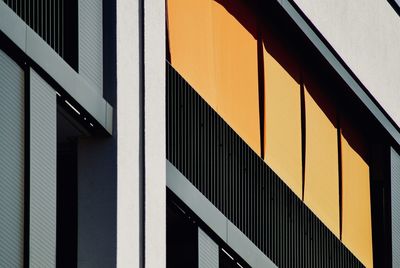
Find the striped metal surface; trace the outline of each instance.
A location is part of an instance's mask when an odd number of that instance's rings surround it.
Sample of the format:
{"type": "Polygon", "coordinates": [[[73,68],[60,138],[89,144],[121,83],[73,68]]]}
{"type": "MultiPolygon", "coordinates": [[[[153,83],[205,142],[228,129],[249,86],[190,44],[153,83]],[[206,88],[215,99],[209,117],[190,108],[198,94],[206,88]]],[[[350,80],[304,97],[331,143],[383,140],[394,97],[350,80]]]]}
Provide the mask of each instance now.
{"type": "Polygon", "coordinates": [[[213,241],[201,228],[198,228],[198,267],[201,268],[218,268],[219,266],[219,248],[218,244],[213,241]]]}
{"type": "Polygon", "coordinates": [[[283,182],[217,114],[167,62],[167,158],[174,166],[232,222],[263,252],[279,267],[362,267],[362,265],[341,242],[304,204],[283,182]]]}
{"type": "Polygon", "coordinates": [[[103,48],[102,5],[102,1],[94,0],[86,0],[84,1],[79,1],[78,5],[79,15],[79,73],[86,78],[89,83],[93,84],[98,91],[102,94],[103,80],[103,48]]]}
{"type": "Polygon", "coordinates": [[[0,267],[22,267],[23,263],[24,227],[24,71],[0,49],[0,228],[0,267]]]}
{"type": "Polygon", "coordinates": [[[29,255],[30,267],[38,267],[42,268],[55,267],[56,255],[56,133],[56,93],[40,76],[31,69],[30,72],[30,142],[30,213],[30,250],[29,255]]]}
{"type": "Polygon", "coordinates": [[[35,31],[39,35],[62,57],[64,56],[64,15],[64,0],[1,0],[4,2],[23,20],[27,23],[27,25],[35,31]]]}
{"type": "Polygon", "coordinates": [[[391,147],[391,186],[392,220],[392,255],[393,267],[400,267],[400,155],[391,147]]]}

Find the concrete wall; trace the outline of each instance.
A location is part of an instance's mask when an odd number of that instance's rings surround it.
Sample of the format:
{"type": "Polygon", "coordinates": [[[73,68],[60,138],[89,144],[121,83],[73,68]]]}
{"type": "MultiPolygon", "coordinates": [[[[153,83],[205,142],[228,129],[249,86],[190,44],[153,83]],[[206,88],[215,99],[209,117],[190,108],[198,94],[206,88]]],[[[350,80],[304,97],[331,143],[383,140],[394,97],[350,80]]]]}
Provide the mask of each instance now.
{"type": "Polygon", "coordinates": [[[142,186],[140,180],[144,178],[144,207],[144,263],[146,267],[166,267],[166,217],[165,146],[165,14],[164,1],[144,1],[144,6],[140,8],[139,1],[117,0],[117,86],[118,164],[117,239],[117,267],[139,267],[141,253],[140,228],[141,220],[140,216],[141,203],[140,199],[142,186]],[[140,27],[139,23],[141,8],[144,8],[144,40],[140,39],[140,27]],[[144,42],[144,52],[140,45],[140,41],[144,42]],[[144,96],[140,92],[142,84],[144,88],[144,96]],[[140,150],[144,144],[144,156],[140,150]],[[139,108],[144,104],[144,111],[139,108]],[[142,124],[144,122],[144,129],[140,129],[142,124]],[[144,171],[141,164],[144,160],[144,171]],[[145,101],[140,101],[143,96],[145,101]],[[140,56],[143,56],[143,63],[140,56]]]}
{"type": "Polygon", "coordinates": [[[118,127],[117,140],[118,145],[117,162],[118,169],[117,196],[117,267],[139,267],[139,250],[140,246],[139,239],[139,215],[140,211],[139,202],[139,63],[139,27],[138,22],[139,6],[138,1],[117,0],[117,106],[117,123],[118,127]]]}
{"type": "Polygon", "coordinates": [[[306,0],[293,0],[323,35],[341,57],[369,91],[396,123],[400,127],[400,77],[399,73],[400,67],[400,17],[386,0],[379,1],[375,0],[306,0]]]}
{"type": "Polygon", "coordinates": [[[166,146],[165,97],[165,68],[165,46],[166,42],[165,37],[165,5],[164,1],[154,0],[145,0],[144,3],[144,72],[145,124],[145,267],[166,267],[166,158],[166,146]]]}

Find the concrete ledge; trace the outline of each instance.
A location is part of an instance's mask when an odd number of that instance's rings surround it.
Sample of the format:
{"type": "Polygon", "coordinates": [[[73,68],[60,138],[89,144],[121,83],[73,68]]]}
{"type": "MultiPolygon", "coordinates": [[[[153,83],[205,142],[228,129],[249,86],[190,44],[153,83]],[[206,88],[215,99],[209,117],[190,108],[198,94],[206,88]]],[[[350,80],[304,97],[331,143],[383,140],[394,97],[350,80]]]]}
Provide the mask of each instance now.
{"type": "Polygon", "coordinates": [[[14,42],[21,50],[25,51],[26,45],[26,30],[27,26],[23,20],[19,18],[17,14],[16,14],[2,1],[0,1],[0,30],[14,42]]]}
{"type": "Polygon", "coordinates": [[[177,170],[173,164],[166,160],[166,173],[167,187],[172,191],[203,221],[229,246],[248,263],[252,267],[262,267],[270,268],[277,267],[258,247],[231,222],[199,191],[177,170]]]}
{"type": "Polygon", "coordinates": [[[97,91],[94,85],[84,79],[73,69],[35,32],[4,3],[0,0],[0,30],[20,48],[24,51],[26,55],[30,58],[37,64],[50,76],[84,109],[109,133],[112,134],[112,117],[113,109],[97,91]]]}

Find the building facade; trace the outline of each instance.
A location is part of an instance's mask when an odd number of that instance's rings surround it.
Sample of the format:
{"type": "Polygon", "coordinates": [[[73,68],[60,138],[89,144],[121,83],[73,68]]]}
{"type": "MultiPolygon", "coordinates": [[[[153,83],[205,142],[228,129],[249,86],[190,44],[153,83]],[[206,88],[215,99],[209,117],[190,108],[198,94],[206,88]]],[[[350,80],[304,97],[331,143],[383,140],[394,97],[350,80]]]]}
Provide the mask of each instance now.
{"type": "Polygon", "coordinates": [[[400,92],[400,19],[398,1],[313,1],[291,0],[267,1],[220,0],[114,1],[77,0],[2,0],[0,8],[0,267],[398,267],[400,263],[400,92]]]}

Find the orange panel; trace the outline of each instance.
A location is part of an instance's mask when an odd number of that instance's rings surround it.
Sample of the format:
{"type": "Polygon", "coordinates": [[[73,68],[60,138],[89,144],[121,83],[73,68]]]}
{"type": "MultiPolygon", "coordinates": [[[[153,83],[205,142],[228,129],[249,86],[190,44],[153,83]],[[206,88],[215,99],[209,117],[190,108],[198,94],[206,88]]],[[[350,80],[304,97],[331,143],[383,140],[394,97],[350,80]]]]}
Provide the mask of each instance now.
{"type": "Polygon", "coordinates": [[[302,169],[301,112],[300,85],[269,53],[264,45],[264,65],[265,97],[265,159],[268,164],[291,189],[300,198],[302,198],[302,169]]]}
{"type": "Polygon", "coordinates": [[[351,128],[350,124],[344,123],[341,136],[342,154],[342,235],[342,241],[357,258],[367,267],[373,267],[372,239],[371,220],[370,195],[370,182],[369,165],[363,158],[363,147],[365,147],[360,138],[351,128]]]}
{"type": "Polygon", "coordinates": [[[258,82],[257,47],[257,42],[254,36],[255,30],[255,16],[243,5],[238,1],[219,1],[213,3],[212,10],[213,18],[214,40],[215,78],[217,89],[217,111],[224,119],[246,142],[256,153],[260,155],[260,132],[259,109],[258,82]]]}
{"type": "Polygon", "coordinates": [[[171,58],[171,64],[214,109],[216,108],[216,92],[214,78],[212,19],[212,0],[198,0],[194,1],[182,0],[167,0],[167,13],[169,42],[171,58]]]}
{"type": "Polygon", "coordinates": [[[340,236],[339,219],[339,191],[338,168],[338,158],[337,129],[335,126],[336,116],[331,104],[320,93],[317,88],[306,84],[305,89],[306,140],[305,188],[304,189],[304,201],[307,205],[338,238],[340,236]]]}

